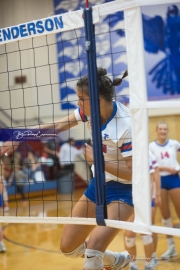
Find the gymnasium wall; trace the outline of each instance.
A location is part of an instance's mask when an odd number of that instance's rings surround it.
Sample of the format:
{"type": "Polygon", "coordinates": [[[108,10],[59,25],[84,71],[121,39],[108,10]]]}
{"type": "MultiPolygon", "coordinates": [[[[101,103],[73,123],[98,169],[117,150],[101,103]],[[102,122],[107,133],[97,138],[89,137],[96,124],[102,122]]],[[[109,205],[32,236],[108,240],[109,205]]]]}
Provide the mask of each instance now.
{"type": "MultiPolygon", "coordinates": [[[[21,86],[15,84],[14,79],[15,76],[19,75],[19,72],[13,72],[9,73],[9,85],[5,73],[4,75],[0,74],[0,97],[1,121],[6,123],[7,126],[11,126],[11,119],[13,119],[12,124],[13,126],[30,125],[38,124],[39,119],[43,122],[51,122],[67,115],[68,111],[62,111],[59,105],[60,98],[59,93],[58,68],[56,64],[51,64],[57,62],[57,53],[54,35],[49,35],[48,40],[44,37],[33,39],[33,44],[36,48],[35,53],[32,48],[31,50],[32,44],[30,40],[20,42],[21,49],[30,48],[30,50],[24,50],[21,56],[22,75],[27,76],[27,83],[24,84],[25,90],[17,89],[21,86]],[[34,64],[39,65],[46,64],[48,63],[48,54],[51,65],[51,83],[53,83],[52,89],[50,86],[35,87],[35,81],[34,64]],[[47,46],[39,48],[38,47],[46,44],[48,41],[49,49],[48,51],[47,46]],[[15,89],[11,91],[11,97],[9,91],[4,92],[3,89],[15,89]],[[33,61],[33,56],[34,52],[36,61],[35,64],[33,61]]],[[[0,29],[6,27],[16,25],[22,23],[47,17],[53,15],[54,9],[53,0],[0,0],[0,29]]],[[[180,136],[178,132],[180,112],[180,108],[173,108],[171,109],[157,109],[149,110],[149,117],[150,115],[149,126],[150,140],[153,140],[155,136],[154,127],[157,121],[166,119],[169,125],[171,137],[180,140],[180,136]]],[[[62,134],[63,139],[69,136],[79,139],[88,138],[89,134],[83,124],[73,128],[69,135],[69,131],[62,134]]],[[[39,84],[48,84],[49,80],[47,74],[49,71],[49,66],[45,67],[39,68],[36,71],[38,77],[37,79],[39,84]]],[[[14,54],[16,55],[9,54],[8,65],[12,70],[19,68],[19,53],[14,54]]],[[[0,72],[7,70],[7,60],[6,55],[0,55],[0,72]]],[[[10,52],[18,48],[17,43],[13,43],[7,46],[6,50],[10,52]]],[[[0,47],[0,54],[5,53],[5,48],[2,44],[0,47]]]]}
{"type": "MultiPolygon", "coordinates": [[[[1,121],[5,123],[7,127],[28,126],[38,124],[39,122],[52,122],[61,118],[72,112],[73,110],[62,111],[60,107],[58,68],[57,63],[57,50],[55,42],[55,35],[48,35],[47,40],[45,36],[33,39],[33,46],[35,49],[32,48],[32,40],[25,40],[18,43],[11,43],[5,47],[4,44],[0,46],[0,73],[0,99],[1,121]],[[15,77],[20,75],[26,76],[27,82],[23,84],[24,89],[21,88],[21,84],[15,84],[15,77]],[[4,73],[7,69],[7,62],[9,71],[9,76],[4,73]],[[23,50],[21,54],[18,51],[18,45],[23,50]],[[4,51],[8,51],[8,61],[6,55],[4,51]],[[12,71],[22,68],[22,71],[12,71]],[[37,88],[35,84],[43,85],[37,88]],[[17,52],[12,54],[11,52],[17,50],[17,52]],[[40,66],[35,69],[34,66],[40,66]],[[20,62],[20,57],[21,56],[21,63],[20,62]]],[[[54,11],[53,0],[34,0],[30,1],[26,0],[0,0],[0,29],[5,27],[17,25],[22,23],[40,19],[53,15],[54,11]]],[[[70,136],[76,139],[90,138],[84,125],[81,125],[61,134],[63,140],[70,136]]]]}

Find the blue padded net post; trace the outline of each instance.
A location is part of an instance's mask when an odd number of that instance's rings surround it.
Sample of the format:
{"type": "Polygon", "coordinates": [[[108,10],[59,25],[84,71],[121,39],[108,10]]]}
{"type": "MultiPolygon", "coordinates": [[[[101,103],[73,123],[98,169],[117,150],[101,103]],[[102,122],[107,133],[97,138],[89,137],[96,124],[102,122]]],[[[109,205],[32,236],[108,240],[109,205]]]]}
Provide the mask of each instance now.
{"type": "Polygon", "coordinates": [[[85,35],[86,40],[85,44],[87,55],[89,86],[89,91],[91,110],[92,140],[93,138],[93,150],[95,170],[96,197],[96,218],[97,224],[102,226],[106,226],[104,219],[107,219],[106,191],[105,173],[104,166],[104,157],[102,151],[101,123],[100,115],[99,102],[98,80],[97,75],[96,55],[95,32],[92,16],[92,8],[84,9],[85,35]]]}

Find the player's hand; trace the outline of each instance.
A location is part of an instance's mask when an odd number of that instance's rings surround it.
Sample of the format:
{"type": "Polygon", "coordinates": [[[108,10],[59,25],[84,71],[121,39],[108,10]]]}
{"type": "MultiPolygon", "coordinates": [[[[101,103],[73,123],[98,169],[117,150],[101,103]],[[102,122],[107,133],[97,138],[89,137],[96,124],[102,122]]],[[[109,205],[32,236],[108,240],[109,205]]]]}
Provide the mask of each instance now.
{"type": "Polygon", "coordinates": [[[160,195],[156,195],[155,199],[154,200],[155,206],[161,206],[161,196],[160,195]]]}
{"type": "Polygon", "coordinates": [[[93,149],[90,145],[86,144],[85,143],[84,151],[83,152],[85,160],[91,165],[94,163],[93,153],[93,149]]]}
{"type": "Polygon", "coordinates": [[[178,172],[175,168],[169,168],[169,172],[174,175],[175,174],[179,173],[178,172]]]}
{"type": "Polygon", "coordinates": [[[3,155],[7,156],[9,155],[17,149],[19,145],[19,142],[16,142],[8,141],[4,143],[3,144],[0,148],[0,155],[3,156],[3,155]]]}

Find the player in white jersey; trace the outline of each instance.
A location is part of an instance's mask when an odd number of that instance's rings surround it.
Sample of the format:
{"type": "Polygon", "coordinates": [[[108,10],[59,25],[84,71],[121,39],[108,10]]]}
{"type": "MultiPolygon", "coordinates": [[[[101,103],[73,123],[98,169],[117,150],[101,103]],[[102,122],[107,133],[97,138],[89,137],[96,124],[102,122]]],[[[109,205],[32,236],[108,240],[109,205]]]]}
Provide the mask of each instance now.
{"type": "MultiPolygon", "coordinates": [[[[132,195],[132,163],[131,122],[129,110],[124,106],[118,102],[113,102],[114,92],[114,86],[120,84],[122,80],[118,78],[113,81],[108,77],[105,69],[100,68],[98,71],[98,83],[101,126],[103,146],[102,149],[104,155],[105,161],[106,193],[108,219],[127,221],[133,212],[132,195]]],[[[74,225],[70,224],[64,226],[60,247],[61,253],[70,258],[85,257],[84,264],[84,270],[102,270],[105,264],[110,269],[116,270],[123,269],[129,263],[130,259],[128,252],[124,252],[120,253],[116,252],[106,251],[107,247],[119,231],[118,229],[99,226],[93,228],[92,225],[74,225]],[[91,236],[86,240],[89,234],[91,236]]],[[[88,83],[88,76],[83,76],[77,83],[76,91],[77,91],[79,109],[70,115],[53,124],[46,125],[41,128],[56,128],[57,131],[67,130],[81,122],[86,122],[91,133],[90,109],[90,105],[88,83]]],[[[94,177],[86,191],[82,196],[73,209],[71,215],[73,217],[79,217],[94,218],[96,215],[95,180],[94,177]]],[[[84,152],[85,158],[89,163],[94,164],[92,146],[87,145],[84,152]]],[[[8,154],[12,151],[12,146],[6,142],[4,145],[4,152],[8,154]]]]}
{"type": "MultiPolygon", "coordinates": [[[[158,171],[158,165],[152,153],[149,152],[149,160],[150,182],[150,186],[152,202],[152,223],[154,219],[155,209],[154,211],[155,206],[155,202],[158,206],[160,203],[160,186],[159,182],[160,182],[158,171]]],[[[155,265],[157,265],[157,261],[155,252],[157,244],[157,239],[156,235],[153,234],[153,236],[149,235],[141,235],[144,247],[146,263],[145,266],[145,270],[153,270],[155,265]]],[[[136,243],[135,239],[136,235],[134,232],[130,231],[125,231],[124,236],[125,247],[129,253],[131,257],[131,260],[129,270],[138,270],[138,267],[136,261],[136,243]]],[[[134,218],[134,214],[129,220],[129,221],[133,222],[134,218]]]]}
{"type": "MultiPolygon", "coordinates": [[[[177,159],[177,152],[180,151],[180,144],[177,140],[168,139],[168,128],[167,124],[163,122],[159,122],[156,127],[157,137],[157,141],[151,142],[149,147],[151,151],[154,155],[159,165],[160,174],[161,178],[161,201],[162,199],[161,208],[161,212],[163,219],[162,221],[165,227],[172,227],[171,217],[168,197],[170,196],[175,208],[178,217],[180,218],[180,179],[178,173],[180,169],[177,159]]],[[[174,241],[172,236],[168,235],[167,237],[168,245],[168,249],[161,257],[164,259],[170,259],[168,258],[178,255],[175,248],[174,241]]]]}

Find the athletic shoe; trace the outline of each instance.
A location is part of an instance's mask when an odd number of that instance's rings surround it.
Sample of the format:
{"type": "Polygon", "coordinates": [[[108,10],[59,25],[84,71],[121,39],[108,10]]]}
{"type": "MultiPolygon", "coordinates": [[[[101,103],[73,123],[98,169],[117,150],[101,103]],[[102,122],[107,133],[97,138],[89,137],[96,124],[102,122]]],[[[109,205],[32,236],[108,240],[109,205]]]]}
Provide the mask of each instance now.
{"type": "Polygon", "coordinates": [[[158,265],[158,261],[157,257],[152,257],[152,261],[153,267],[156,267],[158,265]]]}
{"type": "Polygon", "coordinates": [[[7,212],[9,211],[9,207],[7,205],[5,208],[4,206],[4,211],[7,212]]]}
{"type": "Polygon", "coordinates": [[[177,253],[174,245],[171,245],[165,253],[161,255],[161,258],[165,260],[166,259],[171,259],[169,258],[174,257],[178,255],[177,253]]]}
{"type": "Polygon", "coordinates": [[[4,243],[1,241],[0,244],[0,252],[6,252],[6,248],[4,243]]]}
{"type": "Polygon", "coordinates": [[[119,253],[117,251],[116,256],[117,254],[116,263],[115,261],[116,265],[104,266],[104,270],[120,270],[125,268],[130,262],[130,256],[128,252],[126,251],[119,253]]]}

